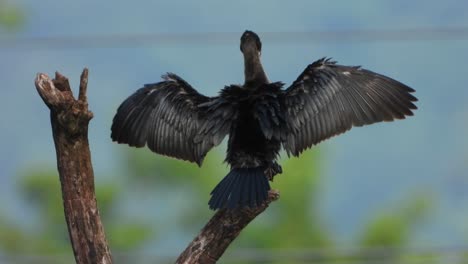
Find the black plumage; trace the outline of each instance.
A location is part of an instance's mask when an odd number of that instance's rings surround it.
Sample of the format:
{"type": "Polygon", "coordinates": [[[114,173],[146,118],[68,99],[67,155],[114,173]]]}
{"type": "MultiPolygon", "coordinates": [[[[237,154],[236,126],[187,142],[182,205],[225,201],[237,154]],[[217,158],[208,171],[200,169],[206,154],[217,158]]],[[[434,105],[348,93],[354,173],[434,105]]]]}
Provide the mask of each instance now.
{"type": "Polygon", "coordinates": [[[225,208],[252,207],[260,205],[267,197],[270,187],[268,182],[274,175],[282,172],[281,168],[276,162],[281,147],[289,154],[297,156],[305,150],[326,139],[344,132],[355,126],[361,126],[383,121],[391,121],[413,115],[412,111],[418,108],[412,103],[418,100],[412,95],[413,89],[391,78],[354,66],[343,66],[325,58],[320,59],[309,65],[289,87],[283,90],[283,83],[269,81],[260,62],[261,42],[255,32],[247,31],[241,37],[241,50],[244,56],[245,81],[243,85],[228,85],[215,97],[207,97],[199,93],[181,78],[174,74],[165,75],[162,82],[145,85],[124,101],[118,109],[113,121],[111,138],[115,141],[137,147],[148,146],[153,152],[201,164],[207,152],[222,141],[225,136],[229,134],[228,148],[226,160],[231,166],[231,172],[213,189],[209,203],[211,209],[225,208]]]}

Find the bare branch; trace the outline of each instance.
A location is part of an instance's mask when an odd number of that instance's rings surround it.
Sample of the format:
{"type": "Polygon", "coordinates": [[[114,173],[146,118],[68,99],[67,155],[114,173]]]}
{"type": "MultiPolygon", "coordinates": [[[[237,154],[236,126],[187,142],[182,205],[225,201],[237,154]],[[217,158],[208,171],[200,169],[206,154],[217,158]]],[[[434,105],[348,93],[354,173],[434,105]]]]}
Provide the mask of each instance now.
{"type": "Polygon", "coordinates": [[[55,79],[51,80],[46,74],[39,73],[36,78],[35,83],[38,92],[44,102],[51,110],[51,119],[53,135],[56,150],[57,162],[61,185],[65,216],[69,234],[77,264],[111,264],[112,260],[99,214],[95,195],[94,178],[88,141],[88,124],[93,115],[88,109],[86,98],[87,69],[84,69],[81,79],[79,101],[74,98],[67,78],[57,72],[55,79]]]}
{"type": "Polygon", "coordinates": [[[254,209],[246,208],[232,210],[224,209],[218,211],[210,220],[201,231],[199,235],[193,240],[179,257],[176,262],[176,264],[193,264],[197,263],[210,264],[214,264],[220,258],[227,248],[250,222],[267,208],[271,202],[277,200],[279,197],[279,192],[274,190],[270,190],[268,199],[264,204],[254,209]]]}

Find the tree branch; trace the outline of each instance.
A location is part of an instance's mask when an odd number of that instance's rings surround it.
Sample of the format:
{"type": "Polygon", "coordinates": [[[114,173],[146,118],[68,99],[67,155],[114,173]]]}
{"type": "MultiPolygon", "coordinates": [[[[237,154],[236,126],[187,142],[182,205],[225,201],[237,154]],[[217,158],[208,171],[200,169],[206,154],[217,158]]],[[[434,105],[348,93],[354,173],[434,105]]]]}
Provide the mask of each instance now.
{"type": "Polygon", "coordinates": [[[270,190],[268,200],[262,205],[253,209],[247,208],[231,210],[223,209],[218,211],[210,220],[201,231],[199,235],[193,240],[179,257],[176,262],[176,264],[194,264],[198,263],[209,264],[214,264],[220,258],[227,248],[250,222],[267,208],[271,202],[277,200],[279,197],[279,192],[274,190],[270,190]]]}
{"type": "Polygon", "coordinates": [[[86,96],[88,71],[85,67],[81,76],[79,98],[75,100],[67,78],[57,72],[55,77],[52,81],[46,74],[39,73],[35,80],[37,91],[50,110],[52,128],[57,158],[57,164],[61,185],[65,216],[76,262],[78,264],[108,264],[113,263],[100,218],[95,195],[94,177],[88,141],[88,124],[93,115],[88,109],[88,105],[86,96]]]}

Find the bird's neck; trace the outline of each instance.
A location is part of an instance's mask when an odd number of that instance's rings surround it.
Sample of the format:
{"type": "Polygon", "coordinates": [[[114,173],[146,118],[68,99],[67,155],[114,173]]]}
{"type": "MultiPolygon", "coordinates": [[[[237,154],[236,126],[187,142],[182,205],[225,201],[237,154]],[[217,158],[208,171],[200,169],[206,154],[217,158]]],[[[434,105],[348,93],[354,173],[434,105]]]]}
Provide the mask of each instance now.
{"type": "Polygon", "coordinates": [[[267,77],[264,71],[260,60],[260,56],[258,52],[254,52],[257,54],[252,53],[248,53],[244,54],[244,66],[245,80],[245,84],[252,83],[267,83],[269,82],[267,77]]]}

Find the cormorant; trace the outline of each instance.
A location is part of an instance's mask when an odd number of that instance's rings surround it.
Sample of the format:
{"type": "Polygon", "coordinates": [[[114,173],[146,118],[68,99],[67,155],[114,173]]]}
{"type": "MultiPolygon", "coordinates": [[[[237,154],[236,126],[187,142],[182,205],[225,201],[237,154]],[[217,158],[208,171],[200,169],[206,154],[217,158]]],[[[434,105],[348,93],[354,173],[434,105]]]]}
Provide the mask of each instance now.
{"type": "Polygon", "coordinates": [[[225,161],[231,166],[230,173],[212,190],[209,205],[211,209],[247,207],[256,207],[265,201],[270,190],[269,181],[282,170],[276,161],[281,147],[288,155],[298,156],[305,150],[328,138],[345,132],[355,126],[361,126],[383,121],[391,121],[413,115],[413,110],[418,108],[412,103],[418,100],[412,94],[415,90],[393,79],[357,66],[342,66],[328,58],[322,58],[310,64],[288,88],[284,89],[282,82],[270,82],[265,73],[260,60],[262,44],[257,34],[251,31],[245,31],[241,38],[240,49],[244,57],[245,81],[243,85],[230,85],[221,90],[218,96],[208,97],[201,94],[180,77],[172,73],[162,76],[163,81],[153,84],[147,84],[125,100],[119,107],[113,120],[111,137],[113,141],[136,147],[147,146],[156,153],[196,163],[200,166],[207,152],[222,141],[225,136],[229,135],[227,154],[225,161]]]}

